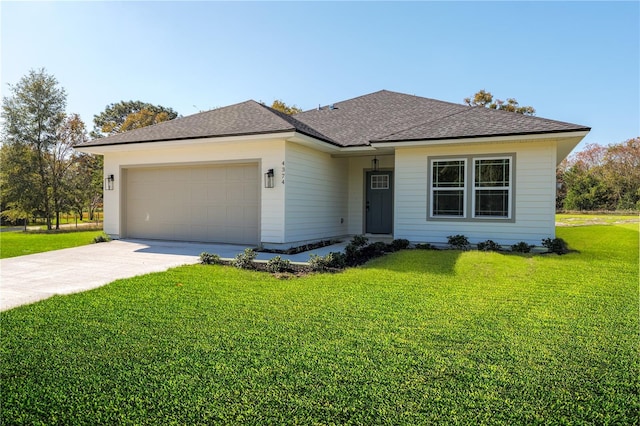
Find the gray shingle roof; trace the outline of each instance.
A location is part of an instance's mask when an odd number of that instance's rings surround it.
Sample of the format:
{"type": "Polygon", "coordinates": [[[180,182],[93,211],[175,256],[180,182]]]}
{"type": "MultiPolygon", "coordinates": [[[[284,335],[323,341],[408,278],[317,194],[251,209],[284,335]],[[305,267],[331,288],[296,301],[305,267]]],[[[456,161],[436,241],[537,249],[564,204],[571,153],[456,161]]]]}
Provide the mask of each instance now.
{"type": "Polygon", "coordinates": [[[590,128],[574,124],[504,111],[490,109],[482,107],[465,107],[466,109],[457,113],[419,124],[407,129],[380,137],[372,138],[371,142],[393,142],[423,140],[432,140],[500,136],[507,136],[591,130],[590,128]]]}
{"type": "Polygon", "coordinates": [[[292,117],[249,99],[249,101],[176,119],[151,126],[133,130],[103,138],[92,140],[77,146],[97,146],[160,141],[192,139],[197,138],[266,134],[296,131],[311,136],[329,143],[335,144],[334,141],[292,117]]]}
{"type": "Polygon", "coordinates": [[[429,140],[552,133],[591,130],[585,126],[479,107],[473,107],[383,90],[371,94],[336,103],[332,106],[311,110],[290,116],[253,101],[249,101],[181,118],[151,126],[87,142],[78,146],[95,146],[215,137],[265,134],[295,131],[338,146],[364,146],[379,142],[397,142],[417,140],[429,140]]]}

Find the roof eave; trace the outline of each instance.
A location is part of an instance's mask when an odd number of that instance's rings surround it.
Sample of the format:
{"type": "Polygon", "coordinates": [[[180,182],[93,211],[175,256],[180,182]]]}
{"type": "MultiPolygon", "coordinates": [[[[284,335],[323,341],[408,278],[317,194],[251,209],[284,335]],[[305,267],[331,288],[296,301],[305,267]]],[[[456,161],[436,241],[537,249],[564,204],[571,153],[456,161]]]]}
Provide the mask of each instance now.
{"type": "Polygon", "coordinates": [[[371,145],[378,147],[418,146],[431,145],[474,143],[497,142],[544,139],[555,138],[560,137],[565,138],[582,137],[586,136],[591,129],[587,127],[577,129],[537,132],[527,132],[515,133],[492,135],[488,136],[484,135],[452,137],[446,138],[420,138],[389,140],[374,140],[370,141],[371,145]]]}
{"type": "Polygon", "coordinates": [[[138,150],[170,148],[180,147],[185,145],[185,143],[202,144],[210,143],[214,142],[219,143],[238,142],[262,140],[277,139],[286,139],[291,137],[295,134],[294,130],[253,133],[248,133],[236,135],[224,135],[208,136],[185,138],[178,138],[149,141],[119,143],[91,145],[78,145],[74,147],[77,151],[95,154],[102,154],[106,152],[131,151],[138,150]]]}

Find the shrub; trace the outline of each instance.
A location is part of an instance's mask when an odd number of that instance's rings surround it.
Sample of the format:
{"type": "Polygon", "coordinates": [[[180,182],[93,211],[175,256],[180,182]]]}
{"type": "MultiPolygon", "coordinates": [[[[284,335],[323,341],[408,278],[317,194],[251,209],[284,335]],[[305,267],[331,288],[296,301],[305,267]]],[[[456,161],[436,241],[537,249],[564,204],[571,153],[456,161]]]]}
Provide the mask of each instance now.
{"type": "Polygon", "coordinates": [[[220,264],[221,262],[220,256],[216,254],[206,253],[208,252],[202,252],[200,255],[200,263],[204,265],[207,265],[220,264]]]}
{"type": "Polygon", "coordinates": [[[279,256],[275,256],[275,257],[271,259],[267,262],[266,267],[267,271],[272,273],[289,272],[291,269],[291,264],[289,260],[283,259],[279,256]]]}
{"type": "Polygon", "coordinates": [[[528,253],[536,246],[534,245],[530,245],[523,241],[520,242],[511,246],[511,250],[514,252],[521,253],[528,253]]]}
{"type": "Polygon", "coordinates": [[[487,240],[483,242],[479,242],[477,245],[478,250],[481,251],[500,251],[501,249],[500,245],[491,240],[487,240]]]}
{"type": "Polygon", "coordinates": [[[376,242],[362,247],[359,251],[361,262],[362,264],[373,258],[378,257],[384,255],[387,251],[388,246],[386,243],[379,241],[381,242],[376,242]]]}
{"type": "Polygon", "coordinates": [[[565,254],[569,251],[567,243],[561,238],[557,238],[551,239],[552,238],[547,238],[542,240],[542,246],[548,249],[548,253],[565,254]]]}
{"type": "Polygon", "coordinates": [[[107,242],[111,241],[111,239],[108,235],[103,233],[103,234],[97,236],[93,239],[93,243],[100,243],[107,242]]]}
{"type": "Polygon", "coordinates": [[[338,252],[331,252],[323,257],[315,254],[310,255],[309,266],[312,271],[319,272],[326,272],[324,271],[343,269],[346,267],[346,258],[345,254],[338,252]]]}
{"type": "Polygon", "coordinates": [[[440,249],[431,244],[427,243],[420,243],[415,245],[415,248],[419,250],[438,250],[440,249]]]}
{"type": "Polygon", "coordinates": [[[397,251],[401,250],[406,249],[408,248],[410,244],[409,240],[405,239],[394,239],[390,244],[391,251],[397,251]]]}
{"type": "Polygon", "coordinates": [[[255,266],[253,262],[257,255],[256,251],[250,248],[246,248],[243,253],[239,253],[232,262],[232,265],[240,269],[255,269],[255,266]]]}
{"type": "Polygon", "coordinates": [[[349,245],[353,245],[355,247],[361,247],[366,245],[368,241],[368,238],[362,235],[356,235],[351,240],[349,245]]]}
{"type": "Polygon", "coordinates": [[[458,235],[447,236],[448,244],[449,246],[454,249],[463,250],[468,250],[470,246],[469,242],[466,236],[458,234],[458,235]]]}

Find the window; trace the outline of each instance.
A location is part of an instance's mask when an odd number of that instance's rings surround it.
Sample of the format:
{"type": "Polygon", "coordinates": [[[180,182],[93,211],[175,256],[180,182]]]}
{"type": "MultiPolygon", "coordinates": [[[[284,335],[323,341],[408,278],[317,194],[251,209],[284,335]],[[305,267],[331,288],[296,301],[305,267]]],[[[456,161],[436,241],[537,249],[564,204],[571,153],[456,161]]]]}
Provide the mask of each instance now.
{"type": "Polygon", "coordinates": [[[439,219],[453,218],[462,219],[512,219],[513,196],[512,191],[513,155],[490,157],[469,157],[438,159],[430,160],[429,218],[439,219]]]}
{"type": "Polygon", "coordinates": [[[432,162],[432,216],[443,216],[464,217],[465,203],[465,177],[466,160],[443,160],[432,162]]]}
{"type": "Polygon", "coordinates": [[[509,201],[510,197],[510,160],[507,158],[497,158],[493,159],[474,159],[474,176],[473,217],[497,217],[506,218],[510,217],[510,205],[509,201]]]}
{"type": "Polygon", "coordinates": [[[371,175],[371,188],[372,190],[381,189],[389,189],[389,175],[385,174],[383,175],[371,175]]]}

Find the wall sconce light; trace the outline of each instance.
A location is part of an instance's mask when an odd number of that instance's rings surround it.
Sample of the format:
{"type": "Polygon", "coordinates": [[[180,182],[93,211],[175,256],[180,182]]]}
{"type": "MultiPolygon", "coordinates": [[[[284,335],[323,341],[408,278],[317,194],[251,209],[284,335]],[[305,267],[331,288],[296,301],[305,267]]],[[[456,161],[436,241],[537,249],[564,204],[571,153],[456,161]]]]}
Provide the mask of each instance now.
{"type": "Polygon", "coordinates": [[[376,156],[371,162],[371,167],[373,171],[379,171],[379,161],[376,156]]]}
{"type": "Polygon", "coordinates": [[[105,178],[105,189],[109,190],[113,190],[114,188],[114,176],[112,173],[105,178]]]}
{"type": "Polygon", "coordinates": [[[267,188],[274,188],[275,183],[274,180],[274,169],[269,169],[264,175],[264,187],[267,188]]]}

